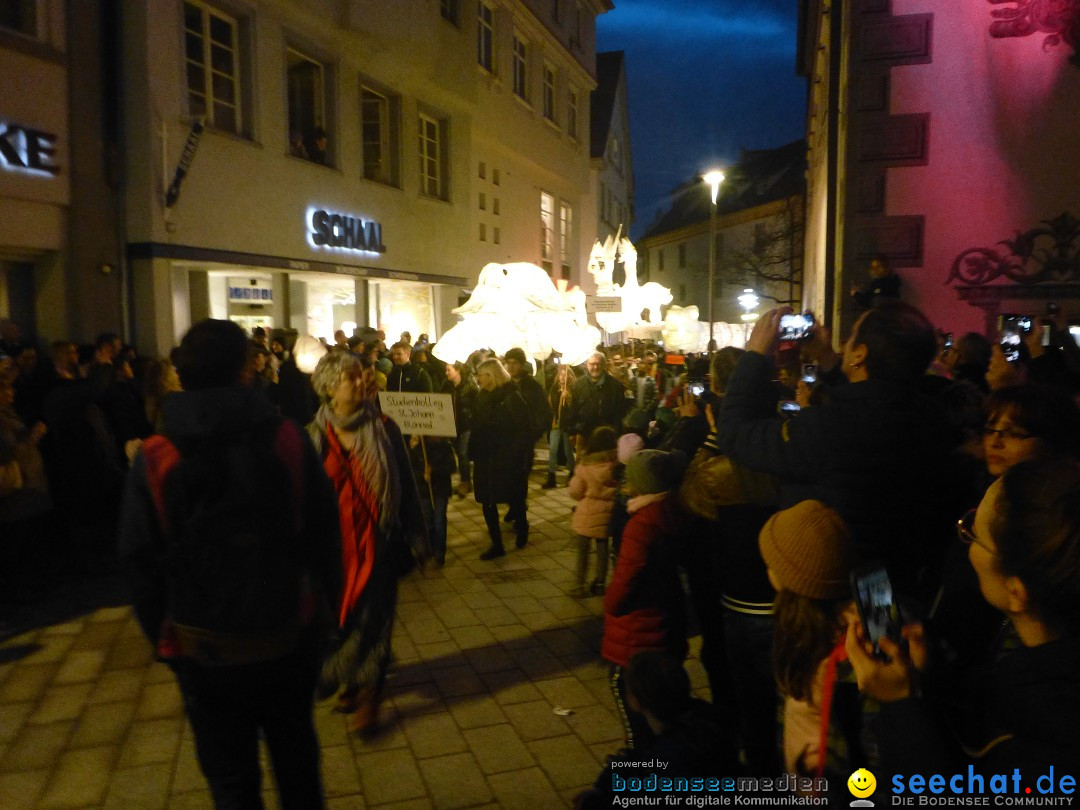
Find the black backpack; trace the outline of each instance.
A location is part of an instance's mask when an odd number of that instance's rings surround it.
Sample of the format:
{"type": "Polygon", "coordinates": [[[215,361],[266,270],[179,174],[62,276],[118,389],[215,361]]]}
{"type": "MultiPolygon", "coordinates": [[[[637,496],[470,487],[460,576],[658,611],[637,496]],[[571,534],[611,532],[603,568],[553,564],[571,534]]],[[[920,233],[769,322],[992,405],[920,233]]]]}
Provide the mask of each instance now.
{"type": "Polygon", "coordinates": [[[244,433],[200,439],[178,447],[162,435],[149,438],[143,445],[150,485],[167,543],[168,616],[174,624],[248,637],[298,626],[303,609],[305,564],[301,514],[303,480],[301,474],[302,437],[294,423],[275,417],[257,423],[244,433]]]}

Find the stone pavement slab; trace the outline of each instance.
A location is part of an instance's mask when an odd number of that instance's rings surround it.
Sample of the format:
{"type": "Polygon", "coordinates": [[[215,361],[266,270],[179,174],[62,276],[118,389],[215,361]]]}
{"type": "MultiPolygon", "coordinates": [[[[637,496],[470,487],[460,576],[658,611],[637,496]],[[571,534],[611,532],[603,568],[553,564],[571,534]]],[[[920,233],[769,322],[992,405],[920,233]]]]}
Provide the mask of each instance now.
{"type": "MultiPolygon", "coordinates": [[[[390,671],[380,733],[364,740],[348,734],[345,717],[331,711],[332,701],[315,706],[328,808],[525,808],[541,810],[568,806],[576,793],[593,782],[606,755],[620,748],[622,735],[599,652],[602,629],[602,599],[572,597],[576,548],[569,526],[571,504],[563,488],[540,490],[543,468],[538,468],[529,487],[534,527],[525,549],[514,549],[507,526],[508,556],[484,563],[477,556],[488,545],[479,506],[470,499],[453,499],[449,511],[448,554],[445,568],[415,573],[401,583],[394,641],[395,662],[390,671]]],[[[0,809],[7,810],[98,807],[149,810],[202,810],[213,805],[195,758],[194,743],[171,670],[155,661],[114,579],[68,588],[0,623],[0,809]]],[[[706,683],[698,661],[687,665],[698,691],[706,683]]],[[[277,807],[269,771],[263,775],[267,807],[277,807]]]]}

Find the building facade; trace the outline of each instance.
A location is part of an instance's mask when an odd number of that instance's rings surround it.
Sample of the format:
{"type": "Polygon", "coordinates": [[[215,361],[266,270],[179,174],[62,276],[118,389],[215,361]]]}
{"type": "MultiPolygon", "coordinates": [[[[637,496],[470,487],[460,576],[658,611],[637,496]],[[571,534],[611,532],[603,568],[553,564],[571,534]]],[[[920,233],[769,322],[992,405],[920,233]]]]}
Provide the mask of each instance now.
{"type": "Polygon", "coordinates": [[[805,142],[801,140],[771,150],[745,150],[738,161],[725,169],[725,179],[718,194],[715,223],[711,223],[711,189],[700,177],[695,178],[675,191],[672,207],[660,216],[637,243],[641,276],[671,289],[674,306],[697,306],[702,320],[709,318],[709,236],[715,226],[715,254],[712,286],[714,321],[739,323],[743,312],[737,297],[749,287],[768,305],[770,301],[793,304],[797,310],[802,298],[805,142]]]}
{"type": "Polygon", "coordinates": [[[71,153],[68,102],[67,25],[63,0],[35,3],[6,3],[0,6],[0,70],[5,79],[0,83],[0,317],[9,317],[19,325],[26,340],[54,331],[54,336],[67,327],[69,317],[66,269],[71,191],[71,153]]]}
{"type": "Polygon", "coordinates": [[[994,333],[999,313],[1043,314],[1048,303],[1057,302],[1074,320],[1080,316],[1080,65],[1080,3],[1021,3],[1007,9],[986,3],[940,3],[929,0],[861,0],[842,4],[805,0],[800,7],[800,65],[811,89],[808,110],[807,303],[845,332],[856,316],[848,290],[866,281],[866,264],[878,253],[887,257],[902,279],[901,294],[946,331],[994,333]]]}
{"type": "Polygon", "coordinates": [[[391,339],[404,330],[437,336],[455,322],[451,312],[487,262],[532,261],[577,284],[596,231],[589,190],[589,94],[595,86],[595,17],[613,6],[598,0],[402,0],[390,4],[373,0],[180,0],[168,3],[125,4],[122,26],[127,183],[124,204],[134,337],[143,353],[167,351],[193,320],[209,316],[329,337],[335,329],[383,325],[391,339]]]}
{"type": "Polygon", "coordinates": [[[596,237],[602,244],[609,236],[615,239],[616,233],[628,238],[634,219],[634,192],[632,155],[630,145],[629,109],[624,52],[620,51],[597,53],[597,72],[598,85],[591,98],[592,124],[590,153],[591,159],[591,188],[595,197],[596,237]]]}

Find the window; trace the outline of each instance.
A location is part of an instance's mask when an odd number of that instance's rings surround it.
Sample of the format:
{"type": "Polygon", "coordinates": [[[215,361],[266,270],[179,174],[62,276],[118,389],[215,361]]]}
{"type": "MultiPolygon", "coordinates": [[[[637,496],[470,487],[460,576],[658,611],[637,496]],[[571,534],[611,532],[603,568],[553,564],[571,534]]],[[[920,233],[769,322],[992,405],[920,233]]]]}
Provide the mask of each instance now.
{"type": "Polygon", "coordinates": [[[186,76],[188,91],[188,106],[190,115],[204,117],[208,125],[221,130],[240,133],[243,122],[240,104],[238,23],[236,19],[206,5],[186,0],[184,7],[186,76]]]}
{"type": "Polygon", "coordinates": [[[37,0],[0,0],[0,27],[7,29],[32,37],[36,37],[38,32],[37,27],[37,0]]]}
{"type": "Polygon", "coordinates": [[[487,210],[486,194],[483,192],[479,192],[479,196],[478,203],[479,210],[483,211],[487,210]]]}
{"type": "Polygon", "coordinates": [[[479,241],[486,241],[486,225],[483,223],[479,223],[479,241]]]}
{"type": "Polygon", "coordinates": [[[326,130],[326,91],[325,71],[322,63],[293,48],[286,49],[290,151],[293,155],[326,165],[330,165],[328,140],[326,130]]]}
{"type": "Polygon", "coordinates": [[[501,233],[500,228],[497,226],[493,228],[493,242],[497,245],[501,244],[501,233]]]}
{"type": "Polygon", "coordinates": [[[567,133],[572,139],[577,140],[578,134],[578,92],[576,88],[571,88],[568,94],[567,123],[567,133]]]}
{"type": "Polygon", "coordinates": [[[399,141],[400,99],[366,86],[361,86],[361,124],[363,171],[364,178],[389,185],[399,186],[399,141]]]}
{"type": "Polygon", "coordinates": [[[687,263],[687,247],[686,243],[680,243],[678,246],[678,266],[681,268],[685,268],[687,263]]]}
{"type": "Polygon", "coordinates": [[[479,179],[486,179],[486,163],[482,161],[478,164],[478,175],[479,179]]]}
{"type": "Polygon", "coordinates": [[[495,216],[500,214],[500,199],[497,197],[493,197],[492,204],[492,212],[495,216]]]}
{"type": "Polygon", "coordinates": [[[556,23],[560,22],[561,0],[551,0],[551,14],[552,20],[556,23]]]}
{"type": "Polygon", "coordinates": [[[611,143],[611,151],[610,155],[612,164],[618,173],[622,175],[622,164],[619,139],[617,137],[613,137],[611,143]]]}
{"type": "Polygon", "coordinates": [[[527,64],[527,44],[516,32],[513,37],[513,62],[512,66],[513,86],[513,92],[522,99],[528,101],[527,64]]]}
{"type": "Polygon", "coordinates": [[[421,193],[427,196],[442,199],[447,199],[446,156],[446,135],[447,123],[421,111],[419,118],[418,150],[421,186],[421,193]]]}
{"type": "Polygon", "coordinates": [[[500,186],[500,169],[494,168],[492,174],[492,181],[495,186],[500,186]]]}
{"type": "Polygon", "coordinates": [[[608,191],[605,183],[601,180],[600,185],[600,218],[602,222],[608,222],[608,191]]]}
{"type": "Polygon", "coordinates": [[[572,207],[566,202],[561,200],[559,216],[559,247],[561,271],[561,278],[570,279],[570,261],[571,237],[573,221],[572,207]]]}
{"type": "Polygon", "coordinates": [[[554,196],[545,192],[541,192],[540,199],[540,212],[541,216],[540,229],[540,243],[541,265],[550,275],[553,268],[555,225],[555,205],[554,196]]]}
{"type": "Polygon", "coordinates": [[[492,7],[484,0],[478,0],[477,37],[478,57],[478,64],[489,72],[493,72],[493,63],[494,13],[492,7]]]}
{"type": "Polygon", "coordinates": [[[455,25],[459,23],[459,0],[441,0],[440,5],[440,12],[443,19],[455,25]]]}
{"type": "Polygon", "coordinates": [[[661,247],[658,251],[658,272],[662,272],[665,268],[664,267],[665,264],[664,259],[664,251],[661,247]]]}
{"type": "Polygon", "coordinates": [[[554,66],[549,63],[545,62],[543,69],[543,114],[546,119],[553,122],[556,120],[555,106],[556,92],[556,70],[554,66]]]}

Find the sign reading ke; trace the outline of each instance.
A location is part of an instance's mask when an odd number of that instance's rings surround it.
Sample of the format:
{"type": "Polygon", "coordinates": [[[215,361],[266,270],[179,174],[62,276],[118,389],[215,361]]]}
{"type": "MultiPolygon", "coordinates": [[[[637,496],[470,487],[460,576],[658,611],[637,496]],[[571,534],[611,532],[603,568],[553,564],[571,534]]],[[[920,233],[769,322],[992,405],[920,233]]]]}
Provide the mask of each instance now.
{"type": "Polygon", "coordinates": [[[405,435],[433,436],[453,437],[457,435],[451,394],[437,394],[381,391],[379,395],[379,402],[383,413],[394,420],[405,435]]]}

